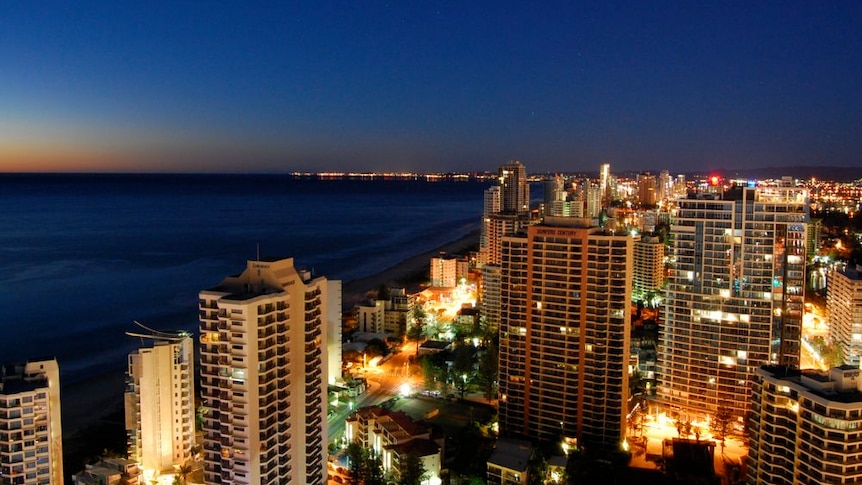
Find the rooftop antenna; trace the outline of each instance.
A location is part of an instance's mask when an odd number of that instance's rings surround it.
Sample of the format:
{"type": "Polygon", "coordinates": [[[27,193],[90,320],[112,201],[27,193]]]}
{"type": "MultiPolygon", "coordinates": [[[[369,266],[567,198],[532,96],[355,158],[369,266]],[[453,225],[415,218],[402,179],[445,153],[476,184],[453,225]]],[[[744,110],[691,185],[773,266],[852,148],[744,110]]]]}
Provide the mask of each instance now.
{"type": "Polygon", "coordinates": [[[256,258],[257,262],[260,262],[260,246],[259,242],[257,243],[256,244],[256,258]]]}

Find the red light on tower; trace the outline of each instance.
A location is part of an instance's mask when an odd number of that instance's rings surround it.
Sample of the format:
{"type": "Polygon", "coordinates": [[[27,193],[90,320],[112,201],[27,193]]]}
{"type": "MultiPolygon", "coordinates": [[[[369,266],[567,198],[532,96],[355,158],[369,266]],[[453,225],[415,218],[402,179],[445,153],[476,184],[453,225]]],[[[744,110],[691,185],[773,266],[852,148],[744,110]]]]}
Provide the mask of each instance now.
{"type": "Polygon", "coordinates": [[[721,180],[719,176],[715,175],[714,175],[710,177],[709,182],[710,180],[710,185],[715,186],[719,185],[720,180],[721,180]]]}

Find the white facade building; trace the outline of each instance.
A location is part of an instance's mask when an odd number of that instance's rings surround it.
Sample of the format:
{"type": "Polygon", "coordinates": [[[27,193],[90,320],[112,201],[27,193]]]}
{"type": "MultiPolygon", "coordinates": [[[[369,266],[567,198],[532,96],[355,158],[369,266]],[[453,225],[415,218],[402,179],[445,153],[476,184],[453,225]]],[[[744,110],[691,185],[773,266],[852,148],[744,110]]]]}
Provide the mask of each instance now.
{"type": "Polygon", "coordinates": [[[671,266],[666,297],[666,315],[659,348],[659,371],[658,396],[666,405],[698,413],[713,414],[721,404],[738,417],[745,416],[749,405],[751,380],[756,369],[763,365],[774,364],[798,366],[804,290],[806,224],[808,217],[807,192],[803,187],[733,187],[704,197],[679,199],[677,217],[672,226],[671,266]]]}
{"type": "Polygon", "coordinates": [[[55,359],[3,366],[0,370],[0,436],[0,482],[13,484],[64,485],[61,422],[59,367],[55,359]]]}
{"type": "Polygon", "coordinates": [[[844,358],[844,363],[854,365],[858,367],[862,364],[862,317],[862,271],[862,267],[858,266],[854,268],[837,268],[833,270],[829,280],[827,303],[827,309],[829,317],[829,338],[835,344],[840,345],[844,358]]]}
{"type": "Polygon", "coordinates": [[[327,339],[329,302],[329,292],[338,288],[328,284],[325,277],[312,278],[309,273],[295,269],[292,259],[249,261],[243,274],[227,278],[217,287],[200,292],[201,368],[201,386],[206,414],[204,418],[204,473],[207,484],[306,484],[323,485],[326,480],[326,464],[328,357],[327,339]]]}
{"type": "Polygon", "coordinates": [[[859,430],[862,413],[862,382],[859,367],[844,366],[825,371],[788,369],[782,366],[758,368],[753,379],[752,403],[749,424],[748,483],[756,485],[848,484],[862,482],[862,435],[859,430]]]}
{"type": "Polygon", "coordinates": [[[152,348],[142,348],[128,356],[127,389],[125,394],[126,428],[129,439],[129,457],[140,465],[141,469],[156,472],[173,471],[174,465],[183,465],[192,458],[191,451],[195,443],[195,426],[193,346],[192,336],[187,333],[171,334],[160,332],[145,336],[156,340],[152,348]]]}

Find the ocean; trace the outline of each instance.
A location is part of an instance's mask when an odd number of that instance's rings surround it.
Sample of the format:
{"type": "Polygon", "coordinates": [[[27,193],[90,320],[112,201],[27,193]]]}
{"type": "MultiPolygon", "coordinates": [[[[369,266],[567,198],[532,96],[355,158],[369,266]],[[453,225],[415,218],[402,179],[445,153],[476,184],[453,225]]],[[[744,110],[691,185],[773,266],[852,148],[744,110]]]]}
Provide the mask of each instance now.
{"type": "Polygon", "coordinates": [[[135,330],[134,320],[159,329],[197,330],[197,293],[244,269],[247,260],[262,257],[294,257],[296,264],[328,278],[349,281],[374,274],[416,254],[426,252],[465,235],[478,228],[486,183],[474,181],[340,180],[297,179],[286,175],[152,175],[112,174],[38,175],[0,174],[0,329],[0,362],[9,363],[56,356],[64,385],[125,369],[127,354],[141,343],[123,333],[135,330]]]}

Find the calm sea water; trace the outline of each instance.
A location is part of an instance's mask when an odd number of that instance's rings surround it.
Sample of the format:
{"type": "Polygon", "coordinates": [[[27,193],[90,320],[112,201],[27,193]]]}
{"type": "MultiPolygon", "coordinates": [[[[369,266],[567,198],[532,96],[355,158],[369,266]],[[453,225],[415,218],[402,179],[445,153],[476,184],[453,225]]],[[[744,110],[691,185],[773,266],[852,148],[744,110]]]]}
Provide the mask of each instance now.
{"type": "Polygon", "coordinates": [[[0,175],[0,363],[57,356],[65,385],[104,372],[125,369],[126,354],[140,343],[123,333],[134,328],[133,319],[157,328],[197,329],[197,291],[219,284],[225,276],[243,271],[247,259],[254,259],[259,245],[261,256],[294,257],[297,264],[329,278],[347,281],[366,276],[465,235],[477,227],[482,207],[482,191],[488,186],[479,182],[339,181],[299,180],[283,176],[117,175],[0,175]]]}

